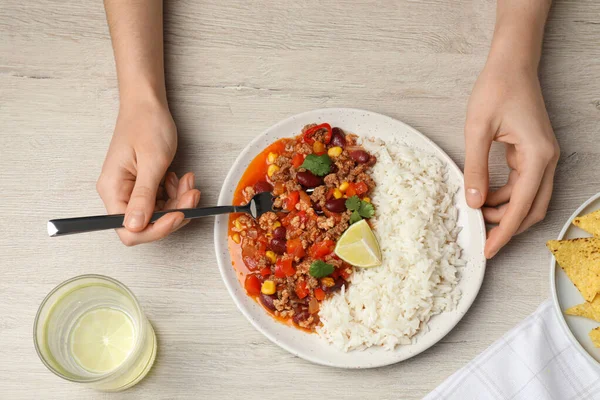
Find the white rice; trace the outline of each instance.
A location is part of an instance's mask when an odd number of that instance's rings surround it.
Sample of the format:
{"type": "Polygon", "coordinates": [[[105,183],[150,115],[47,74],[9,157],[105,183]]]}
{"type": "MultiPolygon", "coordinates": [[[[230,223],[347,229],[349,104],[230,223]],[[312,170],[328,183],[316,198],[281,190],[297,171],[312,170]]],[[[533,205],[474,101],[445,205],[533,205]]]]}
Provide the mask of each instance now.
{"type": "Polygon", "coordinates": [[[411,344],[420,330],[426,330],[429,319],[434,315],[455,308],[461,294],[456,286],[458,281],[457,268],[465,264],[460,258],[460,248],[456,241],[459,230],[457,226],[457,213],[453,199],[456,188],[448,185],[446,165],[435,157],[398,144],[378,142],[364,142],[365,148],[377,156],[378,161],[373,169],[373,176],[377,185],[372,196],[372,201],[376,208],[376,216],[371,219],[383,254],[383,265],[367,269],[355,268],[348,290],[341,291],[322,303],[319,315],[323,326],[316,328],[319,335],[337,347],[346,351],[377,346],[392,350],[399,345],[411,344]]]}

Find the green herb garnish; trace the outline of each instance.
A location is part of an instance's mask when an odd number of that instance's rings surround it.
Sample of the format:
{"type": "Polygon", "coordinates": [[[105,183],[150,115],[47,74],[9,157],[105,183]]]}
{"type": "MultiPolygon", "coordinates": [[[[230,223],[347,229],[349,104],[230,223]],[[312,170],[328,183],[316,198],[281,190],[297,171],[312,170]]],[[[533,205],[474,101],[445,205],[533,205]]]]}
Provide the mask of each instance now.
{"type": "Polygon", "coordinates": [[[370,202],[361,201],[360,207],[359,207],[358,212],[362,218],[371,218],[374,214],[375,211],[373,206],[370,202]]]}
{"type": "Polygon", "coordinates": [[[334,272],[334,266],[323,261],[317,260],[312,263],[309,270],[310,275],[316,278],[321,278],[329,275],[334,272]]]}
{"type": "Polygon", "coordinates": [[[315,175],[319,176],[323,176],[327,175],[330,171],[331,161],[330,157],[326,154],[319,156],[312,154],[308,154],[300,167],[310,171],[315,175]]]}
{"type": "Polygon", "coordinates": [[[350,218],[350,224],[352,224],[359,221],[363,218],[369,218],[373,217],[375,211],[372,204],[359,199],[359,197],[355,195],[347,199],[345,203],[346,208],[353,211],[350,218]]]}
{"type": "Polygon", "coordinates": [[[353,213],[351,214],[349,222],[350,224],[351,225],[362,220],[362,218],[359,213],[358,211],[353,211],[353,213]]]}

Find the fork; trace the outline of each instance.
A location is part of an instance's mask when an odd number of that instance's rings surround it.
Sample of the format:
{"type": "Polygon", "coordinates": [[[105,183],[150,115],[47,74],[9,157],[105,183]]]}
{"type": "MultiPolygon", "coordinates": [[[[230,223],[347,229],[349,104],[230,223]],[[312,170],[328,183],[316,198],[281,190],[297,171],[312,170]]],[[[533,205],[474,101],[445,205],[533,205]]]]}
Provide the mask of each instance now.
{"type": "MultiPolygon", "coordinates": [[[[279,212],[283,210],[273,208],[274,198],[269,192],[263,192],[255,195],[246,205],[238,206],[220,206],[200,208],[177,209],[154,212],[150,220],[151,224],[166,214],[172,212],[182,212],[185,219],[192,219],[216,215],[242,212],[250,215],[255,219],[257,219],[266,212],[279,212]]],[[[115,214],[111,215],[91,216],[74,218],[56,219],[50,220],[47,225],[48,233],[50,237],[104,230],[122,228],[124,221],[124,214],[115,214]]]]}

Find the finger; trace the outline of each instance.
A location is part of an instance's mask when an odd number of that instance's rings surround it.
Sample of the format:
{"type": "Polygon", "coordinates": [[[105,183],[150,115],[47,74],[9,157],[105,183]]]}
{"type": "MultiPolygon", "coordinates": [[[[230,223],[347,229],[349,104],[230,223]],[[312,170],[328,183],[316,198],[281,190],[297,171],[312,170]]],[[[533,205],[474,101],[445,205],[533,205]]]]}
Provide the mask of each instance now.
{"type": "Polygon", "coordinates": [[[158,240],[163,238],[173,231],[179,228],[184,220],[184,215],[180,212],[174,212],[165,215],[152,224],[148,225],[147,228],[140,232],[132,232],[125,229],[118,229],[117,232],[122,242],[128,246],[133,246],[158,240]]]}
{"type": "Polygon", "coordinates": [[[125,220],[124,224],[127,229],[133,232],[140,232],[147,226],[155,206],[158,187],[164,173],[165,172],[148,160],[144,160],[144,158],[140,157],[137,168],[138,174],[136,178],[135,185],[131,194],[125,214],[125,220]]]}
{"type": "Polygon", "coordinates": [[[181,197],[182,195],[188,191],[193,189],[195,186],[195,176],[192,172],[188,172],[180,179],[177,192],[177,198],[181,197]]]}
{"type": "Polygon", "coordinates": [[[515,181],[518,176],[517,170],[511,170],[507,183],[496,191],[489,193],[486,200],[485,205],[491,207],[496,207],[509,201],[512,191],[513,186],[515,181]]]}
{"type": "Polygon", "coordinates": [[[174,172],[169,172],[167,175],[165,182],[165,188],[167,192],[169,199],[173,199],[177,198],[177,189],[179,184],[179,180],[174,172]]]}
{"type": "Polygon", "coordinates": [[[483,125],[467,125],[465,128],[465,143],[466,147],[465,166],[465,194],[468,205],[472,208],[479,208],[484,204],[487,194],[489,184],[488,163],[489,153],[492,141],[492,136],[489,130],[489,126],[483,125]]]}
{"type": "Polygon", "coordinates": [[[154,210],[155,212],[158,211],[164,210],[165,208],[164,209],[166,202],[163,200],[157,200],[154,210]]]}
{"type": "Polygon", "coordinates": [[[200,199],[201,194],[199,190],[194,189],[187,192],[178,200],[176,204],[176,208],[193,208],[197,206],[200,199]]]}
{"type": "Polygon", "coordinates": [[[553,186],[555,167],[550,165],[546,170],[536,197],[529,213],[522,223],[517,232],[518,235],[533,225],[541,221],[545,218],[553,190],[553,186]]]}
{"type": "Polygon", "coordinates": [[[544,168],[543,162],[540,158],[532,157],[524,167],[523,172],[519,176],[514,185],[510,201],[506,212],[500,222],[498,227],[491,230],[487,240],[484,252],[487,258],[493,257],[510,239],[514,235],[529,212],[532,206],[541,183],[542,178],[546,168],[544,168]]]}
{"type": "Polygon", "coordinates": [[[504,204],[499,207],[482,207],[482,211],[484,218],[487,223],[495,224],[499,223],[506,212],[507,208],[508,208],[508,204],[504,204]]]}

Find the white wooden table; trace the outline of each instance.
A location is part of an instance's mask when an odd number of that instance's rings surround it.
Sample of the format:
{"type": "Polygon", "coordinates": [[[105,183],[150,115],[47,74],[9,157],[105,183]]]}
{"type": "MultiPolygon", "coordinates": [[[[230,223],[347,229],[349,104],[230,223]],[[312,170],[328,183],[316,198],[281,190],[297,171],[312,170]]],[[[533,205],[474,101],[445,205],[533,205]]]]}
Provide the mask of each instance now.
{"type": "MultiPolygon", "coordinates": [[[[212,398],[281,399],[419,399],[498,338],[548,298],[548,258],[544,242],[556,236],[564,220],[579,204],[600,189],[600,25],[600,4],[597,0],[556,1],[550,19],[541,70],[544,93],[563,156],[557,172],[555,194],[546,220],[516,239],[490,263],[479,298],[461,323],[436,346],[414,359],[383,369],[350,372],[317,366],[294,357],[269,342],[248,323],[232,302],[218,273],[213,246],[213,220],[198,221],[163,242],[132,248],[122,246],[113,231],[51,239],[46,236],[46,221],[50,218],[103,213],[104,209],[94,189],[119,106],[112,52],[101,1],[2,0],[0,7],[0,366],[0,399],[212,398]],[[159,337],[159,354],[153,370],[141,384],[122,394],[102,394],[61,380],[49,372],[38,359],[32,343],[32,324],[38,305],[50,289],[67,278],[84,273],[106,274],[122,281],[137,294],[159,337]]],[[[289,115],[315,108],[345,106],[367,109],[390,115],[414,126],[442,146],[461,166],[465,157],[462,133],[467,97],[485,59],[493,30],[495,0],[368,1],[364,0],[257,1],[181,0],[165,4],[166,67],[170,102],[180,133],[180,149],[174,165],[175,171],[196,171],[204,205],[214,204],[226,173],[237,154],[256,134],[289,115]]],[[[492,154],[492,180],[495,185],[503,184],[505,171],[501,150],[492,154]]]]}

